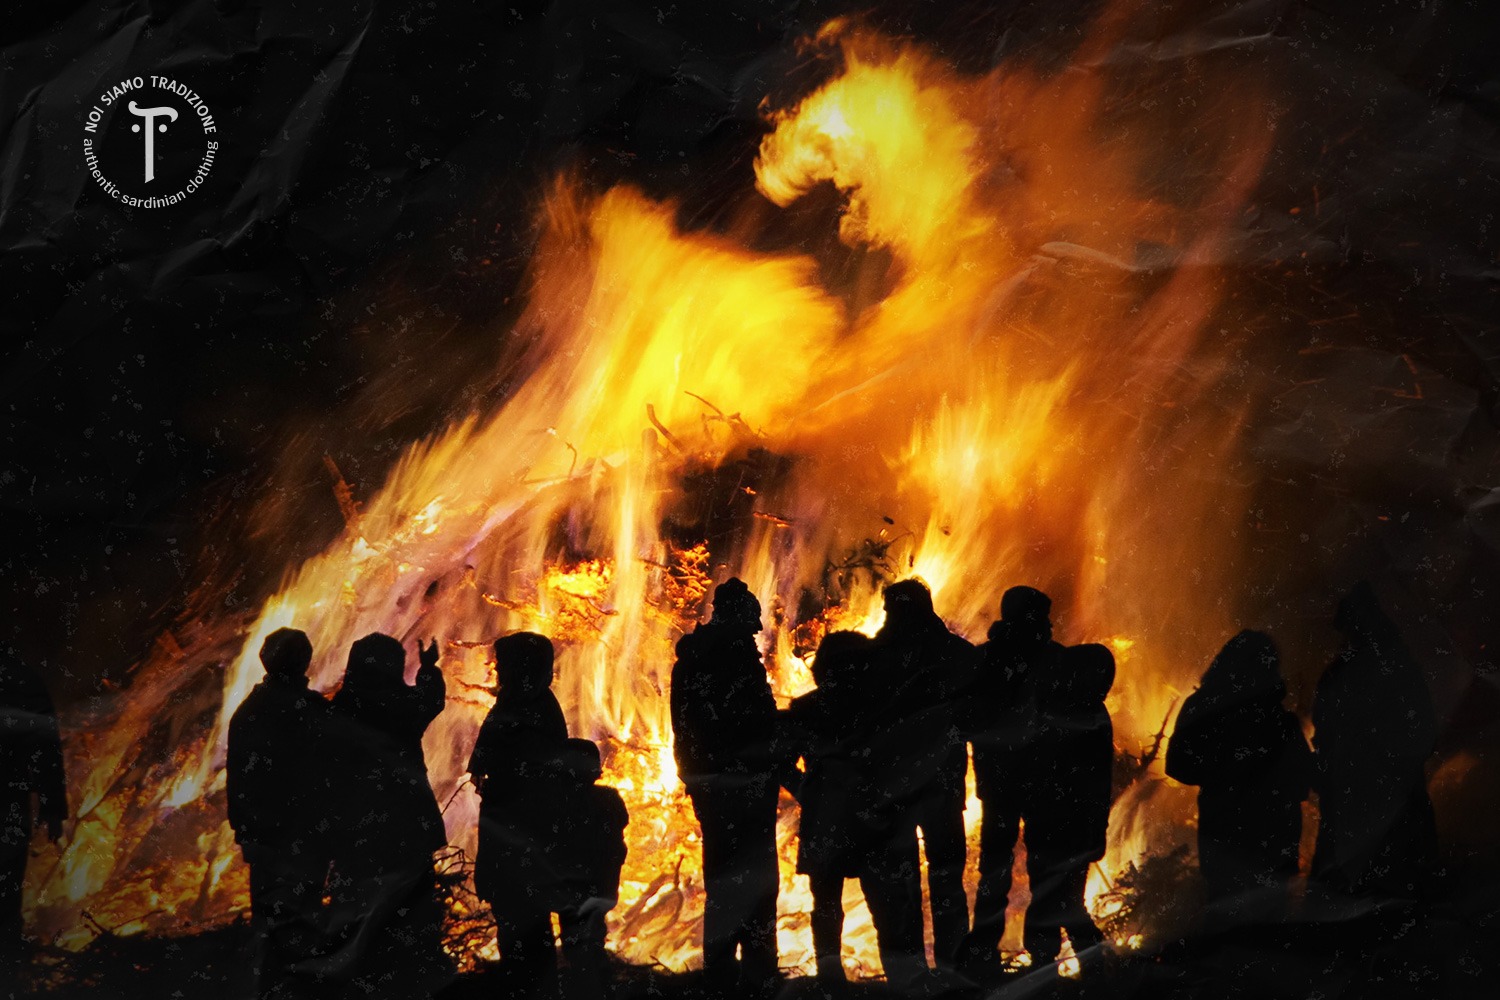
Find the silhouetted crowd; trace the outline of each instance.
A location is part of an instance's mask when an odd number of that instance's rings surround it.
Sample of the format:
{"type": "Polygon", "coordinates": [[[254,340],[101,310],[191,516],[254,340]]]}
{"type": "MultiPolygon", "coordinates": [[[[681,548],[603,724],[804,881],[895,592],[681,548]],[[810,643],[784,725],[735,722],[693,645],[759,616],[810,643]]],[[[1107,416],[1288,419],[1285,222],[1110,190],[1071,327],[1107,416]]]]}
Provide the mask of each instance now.
{"type": "MultiPolygon", "coordinates": [[[[811,661],[816,688],[778,711],[758,644],[762,607],[743,582],[731,578],[714,590],[711,618],[679,641],[669,696],[676,764],[702,831],[704,982],[721,995],[769,995],[780,978],[776,933],[778,796],[783,788],[801,804],[797,870],[809,878],[817,976],[842,983],[843,883],[859,879],[888,980],[908,984],[930,974],[923,942],[923,869],[937,968],[980,983],[997,976],[1017,845],[1023,838],[1030,891],[1023,936],[1035,970],[1056,961],[1065,939],[1085,962],[1109,952],[1083,901],[1089,869],[1105,852],[1115,754],[1107,699],[1115,663],[1106,645],[1063,646],[1052,640],[1051,599],[1029,586],[1007,590],[985,641],[975,646],[946,628],[922,582],[903,580],[884,590],[885,622],[878,634],[828,633],[811,661]],[[978,891],[971,913],[965,889],[965,779],[971,760],[982,810],[978,891]]],[[[453,975],[441,938],[445,907],[432,856],[448,839],[423,758],[422,735],[446,704],[437,644],[419,645],[413,680],[400,641],[375,633],[352,644],[343,683],[330,701],[307,687],[313,650],[305,633],[281,628],[260,649],[266,675],[235,712],[228,731],[228,816],[248,866],[262,996],[428,996],[453,975]]],[[[1303,800],[1316,789],[1322,813],[1310,877],[1330,893],[1417,899],[1434,865],[1437,841],[1423,771],[1437,728],[1422,675],[1366,585],[1341,602],[1335,619],[1345,641],[1319,683],[1313,711],[1316,754],[1289,710],[1275,643],[1260,631],[1236,634],[1216,656],[1180,712],[1165,761],[1169,776],[1199,788],[1198,851],[1212,919],[1228,925],[1284,919],[1298,865],[1303,800]]],[[[629,818],[619,793],[601,784],[600,752],[592,741],[572,738],[553,691],[553,645],[528,631],[496,640],[497,695],[468,760],[481,803],[474,887],[494,912],[502,967],[518,995],[600,996],[607,992],[604,919],[616,902],[629,818]]],[[[9,962],[21,955],[20,890],[33,823],[58,836],[66,813],[59,734],[47,691],[10,656],[0,671],[0,941],[9,962]]]]}

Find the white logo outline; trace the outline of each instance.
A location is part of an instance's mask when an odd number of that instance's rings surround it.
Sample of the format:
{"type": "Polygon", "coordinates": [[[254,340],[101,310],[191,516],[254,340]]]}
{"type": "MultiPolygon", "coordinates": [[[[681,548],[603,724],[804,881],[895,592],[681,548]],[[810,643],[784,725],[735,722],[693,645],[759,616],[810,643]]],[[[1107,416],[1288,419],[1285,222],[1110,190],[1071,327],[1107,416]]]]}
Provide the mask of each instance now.
{"type": "MultiPolygon", "coordinates": [[[[157,74],[123,77],[99,93],[96,102],[84,113],[82,147],[85,170],[106,195],[124,207],[153,209],[175,206],[205,186],[219,153],[218,124],[203,97],[189,86],[171,77],[157,74]],[[139,194],[124,190],[109,177],[100,159],[100,141],[110,142],[105,131],[109,123],[107,110],[113,105],[123,115],[128,102],[129,117],[139,119],[128,128],[131,133],[142,133],[143,178],[145,185],[156,187],[152,181],[163,180],[177,184],[170,176],[158,177],[156,170],[156,132],[168,133],[168,123],[175,123],[171,131],[176,134],[186,124],[197,124],[202,130],[201,157],[190,175],[182,171],[186,179],[178,190],[165,193],[139,194]],[[151,106],[143,107],[130,97],[154,97],[143,92],[148,88],[166,92],[151,106]]],[[[168,174],[172,176],[175,160],[168,158],[168,174]]],[[[188,140],[191,144],[198,131],[191,129],[188,140]]],[[[180,150],[180,142],[175,138],[170,147],[180,150]]]]}

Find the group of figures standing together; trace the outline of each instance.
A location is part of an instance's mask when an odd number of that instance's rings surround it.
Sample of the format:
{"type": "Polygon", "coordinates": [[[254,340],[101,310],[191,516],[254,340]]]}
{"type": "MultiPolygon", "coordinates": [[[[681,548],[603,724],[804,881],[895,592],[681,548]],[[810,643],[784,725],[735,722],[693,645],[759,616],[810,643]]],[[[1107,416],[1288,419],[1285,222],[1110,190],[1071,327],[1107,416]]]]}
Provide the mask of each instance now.
{"type": "MultiPolygon", "coordinates": [[[[1103,644],[1064,647],[1052,640],[1051,599],[1029,586],[1005,591],[997,620],[977,648],[945,627],[923,583],[903,580],[884,590],[885,623],[874,637],[840,631],[824,637],[811,666],[817,688],[777,714],[757,647],[761,608],[742,583],[732,579],[716,590],[712,620],[681,640],[670,691],[677,763],[704,834],[704,969],[714,981],[749,993],[775,978],[775,831],[778,785],[800,802],[798,872],[808,875],[814,901],[812,925],[818,977],[840,982],[843,880],[859,878],[888,980],[907,983],[924,974],[921,844],[936,967],[983,984],[1009,971],[1000,958],[1017,844],[1024,839],[1030,894],[1022,937],[1034,971],[1051,967],[1065,938],[1085,963],[1108,952],[1084,902],[1089,869],[1105,852],[1116,758],[1106,701],[1116,673],[1113,655],[1103,644]],[[965,890],[965,776],[971,760],[981,806],[979,882],[971,912],[965,890]]],[[[1276,645],[1264,632],[1242,631],[1223,646],[1182,708],[1168,744],[1167,775],[1199,789],[1198,848],[1211,926],[1272,925],[1288,915],[1290,881],[1298,875],[1303,802],[1316,790],[1321,816],[1310,876],[1327,893],[1417,899],[1435,865],[1436,835],[1423,769],[1435,735],[1432,705],[1420,671],[1368,585],[1361,584],[1340,603],[1334,620],[1345,641],[1319,682],[1313,710],[1315,754],[1290,709],[1276,645]]]]}
{"type": "MultiPolygon", "coordinates": [[[[816,688],[777,714],[754,638],[761,628],[759,605],[742,583],[731,579],[715,591],[712,620],[681,640],[670,691],[677,763],[703,831],[705,972],[724,986],[754,991],[775,978],[776,817],[778,785],[800,802],[798,871],[809,877],[814,902],[812,925],[818,976],[840,982],[843,880],[860,879],[888,980],[910,982],[925,972],[918,834],[925,860],[935,965],[982,983],[1008,971],[999,958],[1018,840],[1024,835],[1030,894],[1022,937],[1034,970],[1049,968],[1059,955],[1063,935],[1085,961],[1108,950],[1084,903],[1089,867],[1104,856],[1113,792],[1114,738],[1105,700],[1116,674],[1113,655],[1103,644],[1064,647],[1052,640],[1051,599],[1031,587],[1013,587],[1001,597],[1000,617],[977,648],[947,629],[920,581],[901,581],[884,590],[885,623],[874,637],[839,631],[825,637],[812,663],[816,688]],[[965,889],[965,776],[971,759],[981,808],[979,884],[971,913],[965,889]]],[[[1165,762],[1169,776],[1199,788],[1199,855],[1213,922],[1228,926],[1273,923],[1287,915],[1289,882],[1298,875],[1303,801],[1316,789],[1322,810],[1311,876],[1332,893],[1415,899],[1434,864],[1437,843],[1423,767],[1434,740],[1433,712],[1420,671],[1366,584],[1342,600],[1334,620],[1345,641],[1318,686],[1313,713],[1316,755],[1289,709],[1276,646],[1264,632],[1241,631],[1218,653],[1180,712],[1165,762]]]]}
{"type": "Polygon", "coordinates": [[[851,631],[826,635],[812,662],[816,688],[778,714],[754,638],[761,628],[759,604],[741,582],[732,579],[716,588],[712,620],[681,640],[670,692],[677,765],[702,829],[705,890],[703,968],[711,981],[749,993],[765,990],[777,976],[775,828],[778,788],[786,788],[801,804],[797,868],[808,877],[813,897],[812,929],[818,977],[840,981],[844,879],[857,878],[869,907],[884,973],[891,982],[909,982],[926,971],[918,833],[925,856],[936,965],[944,969],[998,963],[1017,835],[1024,817],[1032,895],[1025,939],[1036,963],[1049,963],[1060,951],[1063,930],[1080,950],[1102,938],[1083,905],[1088,866],[1103,855],[1111,798],[1112,726],[1103,702],[1114,680],[1114,657],[1100,644],[1065,649],[1052,641],[1049,598],[1031,587],[1008,590],[988,642],[977,648],[945,627],[925,586],[915,579],[895,583],[884,591],[885,623],[873,638],[851,631]],[[964,880],[967,846],[963,814],[970,745],[983,811],[979,891],[971,920],[964,880]]]}
{"type": "MultiPolygon", "coordinates": [[[[762,607],[740,579],[716,587],[710,620],[679,640],[669,696],[676,762],[702,831],[704,980],[723,995],[768,995],[778,984],[776,826],[780,788],[801,804],[797,866],[810,880],[817,976],[840,983],[843,882],[860,880],[888,980],[911,983],[924,975],[922,852],[937,967],[978,982],[998,974],[1015,848],[1023,830],[1031,895],[1023,939],[1035,970],[1055,961],[1065,937],[1085,960],[1106,950],[1083,901],[1089,866],[1103,856],[1112,797],[1113,732],[1105,701],[1114,679],[1114,658],[1105,645],[1062,646],[1052,640],[1051,599],[1029,586],[1007,590],[985,642],[976,647],[944,626],[923,583],[906,579],[884,590],[885,624],[874,637],[839,631],[824,636],[812,664],[815,689],[778,711],[757,642],[762,607]],[[982,809],[978,891],[971,913],[965,888],[965,777],[971,759],[982,809]]],[[[420,645],[414,684],[405,682],[407,653],[398,639],[376,633],[354,642],[340,689],[329,700],[307,686],[313,648],[304,632],[281,628],[260,649],[266,675],[234,713],[228,732],[227,812],[249,870],[252,919],[261,943],[261,996],[424,996],[453,975],[441,942],[445,906],[433,859],[448,839],[423,758],[422,735],[447,701],[436,643],[420,645]]],[[[1241,631],[1213,660],[1170,734],[1166,773],[1199,789],[1198,853],[1213,912],[1228,922],[1275,922],[1286,912],[1289,880],[1297,875],[1303,799],[1318,792],[1320,821],[1310,877],[1332,893],[1417,899],[1434,866],[1437,839],[1423,770],[1436,730],[1422,674],[1366,584],[1342,600],[1334,620],[1345,640],[1319,682],[1312,714],[1315,753],[1289,709],[1275,645],[1263,632],[1241,631]]],[[[552,690],[554,647],[546,637],[522,631],[496,641],[497,697],[479,732],[467,769],[482,798],[474,885],[494,911],[503,970],[523,996],[551,993],[560,981],[567,996],[605,994],[605,916],[616,903],[629,817],[619,793],[602,785],[598,746],[570,735],[552,690]]],[[[58,728],[44,687],[7,659],[0,681],[8,725],[1,739],[0,913],[7,952],[21,941],[20,894],[32,822],[57,836],[67,811],[58,728]]]]}

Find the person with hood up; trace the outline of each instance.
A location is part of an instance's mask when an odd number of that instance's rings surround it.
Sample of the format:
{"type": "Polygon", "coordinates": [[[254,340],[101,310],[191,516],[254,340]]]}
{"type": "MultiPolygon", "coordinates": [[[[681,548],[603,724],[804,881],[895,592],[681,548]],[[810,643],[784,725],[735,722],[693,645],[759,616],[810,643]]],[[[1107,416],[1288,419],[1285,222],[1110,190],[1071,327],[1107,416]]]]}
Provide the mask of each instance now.
{"type": "Polygon", "coordinates": [[[1285,911],[1287,882],[1297,875],[1302,803],[1307,797],[1312,776],[1312,756],[1296,716],[1282,705],[1287,691],[1279,669],[1279,655],[1273,640],[1262,632],[1245,630],[1233,637],[1211,662],[1197,690],[1184,701],[1168,745],[1166,773],[1175,780],[1199,787],[1198,851],[1200,868],[1211,901],[1237,916],[1277,918],[1285,911]]]}
{"type": "Polygon", "coordinates": [[[356,989],[413,997],[428,996],[452,979],[452,963],[441,947],[444,910],[434,868],[434,852],[446,845],[444,821],[428,778],[422,744],[423,733],[444,708],[446,692],[437,643],[418,647],[419,665],[412,685],[406,682],[406,652],[399,640],[376,632],[352,644],[343,684],[332,700],[335,766],[345,779],[331,799],[337,837],[331,880],[333,949],[322,964],[328,976],[350,980],[356,989]]]}
{"type": "Polygon", "coordinates": [[[1063,649],[1054,672],[1036,685],[1038,721],[1033,762],[1036,793],[1027,804],[1025,835],[1028,874],[1032,898],[1025,917],[1024,941],[1034,969],[1042,969],[1054,962],[1061,948],[1060,931],[1065,931],[1077,956],[1104,940],[1087,911],[1084,898],[1089,866],[1104,856],[1111,800],[1114,752],[1112,723],[1104,701],[1114,681],[1115,665],[1111,651],[1101,644],[1087,644],[1063,649]]]}
{"type": "Polygon", "coordinates": [[[569,738],[563,712],[550,687],[554,674],[554,647],[548,638],[532,632],[519,632],[499,638],[494,645],[498,685],[495,703],[482,724],[467,767],[481,800],[475,882],[478,895],[490,903],[496,919],[502,962],[523,991],[546,981],[555,966],[555,942],[549,914],[555,909],[548,894],[558,879],[548,848],[556,832],[550,807],[563,775],[562,759],[569,738]]]}

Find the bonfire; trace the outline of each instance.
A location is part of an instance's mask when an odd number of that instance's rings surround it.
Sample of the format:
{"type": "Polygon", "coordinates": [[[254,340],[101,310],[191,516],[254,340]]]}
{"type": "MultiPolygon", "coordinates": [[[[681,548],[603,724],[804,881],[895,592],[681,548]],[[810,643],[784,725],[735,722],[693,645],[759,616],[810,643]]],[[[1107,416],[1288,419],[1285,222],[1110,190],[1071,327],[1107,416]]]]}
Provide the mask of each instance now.
{"type": "MultiPolygon", "coordinates": [[[[802,56],[817,82],[796,98],[763,107],[767,123],[741,225],[685,229],[675,205],[623,184],[601,189],[575,174],[557,177],[537,206],[538,243],[505,355],[507,393],[411,444],[377,492],[357,497],[329,463],[345,529],[246,615],[224,611],[212,580],[136,671],[130,687],[71,741],[69,766],[79,788],[78,825],[60,851],[40,862],[29,918],[43,937],[79,949],[100,933],[177,935],[232,921],[247,909],[246,873],[224,815],[225,723],[260,674],[256,653],[271,630],[293,625],[313,638],[315,688],[336,689],[351,641],[370,632],[440,639],[450,701],[425,738],[431,782],[446,817],[454,952],[467,965],[496,957],[493,934],[466,883],[479,807],[463,768],[494,690],[493,638],[523,628],[549,635],[559,648],[556,688],[573,734],[601,742],[606,778],[630,806],[629,854],[607,946],[622,960],[680,970],[696,966],[703,900],[698,828],[674,768],[666,698],[675,642],[701,618],[714,581],[741,576],[769,611],[762,649],[781,704],[810,688],[809,655],[829,629],[877,630],[882,587],[906,576],[924,579],[951,628],[979,642],[1007,586],[1030,583],[1055,597],[1063,641],[1107,641],[1120,663],[1112,701],[1121,765],[1107,854],[1089,880],[1090,904],[1121,947],[1140,947],[1153,933],[1130,891],[1156,858],[1190,861],[1192,794],[1165,781],[1156,751],[1175,704],[1235,624],[1234,608],[1203,599],[1227,588],[1240,503],[1231,463],[1243,413],[1225,402],[1226,337],[1208,319],[1232,289],[1220,266],[1270,142],[1252,86],[1237,90],[1238,115],[1201,115],[1203,185],[1167,187],[1156,137],[1119,102],[1133,71],[1102,64],[1124,21],[1106,13],[1065,70],[1007,63],[983,76],[964,75],[921,46],[838,20],[807,41],[802,56]],[[821,237],[783,245],[799,202],[833,189],[842,208],[821,237]]],[[[793,870],[798,809],[782,799],[780,953],[790,970],[811,971],[810,892],[793,870]]],[[[844,960],[856,977],[880,974],[868,911],[849,883],[844,960]]],[[[971,892],[980,806],[970,795],[971,892]]],[[[1021,950],[1015,911],[1004,946],[1021,950]]]]}

